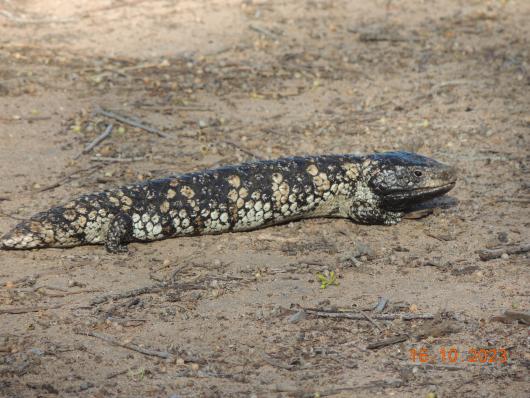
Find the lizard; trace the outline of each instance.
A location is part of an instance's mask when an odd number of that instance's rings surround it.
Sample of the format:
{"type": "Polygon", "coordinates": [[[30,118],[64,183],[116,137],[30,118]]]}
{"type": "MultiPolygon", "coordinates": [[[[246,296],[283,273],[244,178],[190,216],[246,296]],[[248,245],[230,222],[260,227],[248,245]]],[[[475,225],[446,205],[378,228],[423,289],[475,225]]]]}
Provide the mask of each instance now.
{"type": "Polygon", "coordinates": [[[17,225],[0,239],[0,249],[27,249],[53,247],[70,247],[87,244],[104,244],[109,253],[127,252],[127,243],[152,241],[174,237],[246,231],[302,219],[315,217],[346,218],[358,223],[392,225],[398,223],[410,207],[446,193],[455,186],[457,178],[456,169],[427,157],[414,153],[396,151],[378,153],[362,156],[349,154],[294,157],[256,161],[156,179],[82,196],[65,204],[37,214],[17,225]]]}

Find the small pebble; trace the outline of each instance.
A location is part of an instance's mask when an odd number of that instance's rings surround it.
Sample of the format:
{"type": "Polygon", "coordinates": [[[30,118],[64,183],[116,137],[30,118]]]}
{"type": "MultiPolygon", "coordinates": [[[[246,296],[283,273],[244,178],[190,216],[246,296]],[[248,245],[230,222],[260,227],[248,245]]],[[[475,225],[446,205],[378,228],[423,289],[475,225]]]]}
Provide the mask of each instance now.
{"type": "Polygon", "coordinates": [[[276,316],[280,315],[281,311],[281,306],[276,304],[273,308],[270,313],[271,316],[276,316]]]}
{"type": "Polygon", "coordinates": [[[83,382],[85,383],[81,383],[79,387],[80,391],[88,390],[94,386],[92,383],[88,382],[83,382]]]}
{"type": "Polygon", "coordinates": [[[288,322],[294,324],[295,324],[302,320],[306,318],[306,313],[304,310],[300,310],[288,318],[288,322]]]}
{"type": "Polygon", "coordinates": [[[44,355],[44,351],[40,350],[42,349],[36,348],[31,348],[29,351],[34,354],[38,356],[40,356],[44,355]]]}
{"type": "Polygon", "coordinates": [[[500,242],[504,243],[508,243],[508,233],[506,232],[500,232],[497,234],[497,238],[500,242]]]}
{"type": "Polygon", "coordinates": [[[505,253],[504,252],[501,256],[501,259],[505,259],[503,260],[509,259],[509,254],[505,253]]]}

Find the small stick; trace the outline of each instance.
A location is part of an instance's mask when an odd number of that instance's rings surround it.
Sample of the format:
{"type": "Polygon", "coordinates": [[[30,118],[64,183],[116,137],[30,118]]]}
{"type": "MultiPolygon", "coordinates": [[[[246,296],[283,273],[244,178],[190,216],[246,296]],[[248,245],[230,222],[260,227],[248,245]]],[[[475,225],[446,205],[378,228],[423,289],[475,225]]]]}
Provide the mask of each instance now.
{"type": "MultiPolygon", "coordinates": [[[[232,276],[226,277],[217,276],[215,277],[209,277],[203,278],[187,283],[175,283],[171,281],[168,283],[161,283],[150,286],[143,287],[115,294],[107,294],[93,299],[90,303],[91,306],[104,303],[110,300],[114,301],[120,299],[134,297],[141,295],[161,292],[165,290],[175,290],[181,292],[198,289],[207,289],[205,283],[213,280],[228,281],[240,280],[243,281],[249,281],[244,278],[232,276]]],[[[174,272],[172,278],[174,278],[176,274],[174,272]]],[[[176,270],[180,272],[180,269],[176,270]]]]}
{"type": "Polygon", "coordinates": [[[107,342],[114,345],[134,351],[138,352],[144,355],[157,357],[165,359],[169,358],[172,356],[169,352],[163,351],[159,351],[143,348],[135,344],[131,343],[123,343],[119,341],[115,338],[111,336],[89,331],[90,332],[74,332],[80,335],[85,335],[97,338],[107,342]]]}
{"type": "Polygon", "coordinates": [[[504,313],[504,316],[520,321],[528,325],[530,325],[530,313],[528,312],[522,312],[506,310],[504,313]]]}
{"type": "Polygon", "coordinates": [[[374,312],[379,313],[383,312],[389,301],[390,300],[384,297],[380,297],[378,302],[374,309],[374,312]]]}
{"type": "Polygon", "coordinates": [[[358,39],[362,42],[382,42],[386,41],[391,42],[406,42],[419,41],[418,38],[411,37],[409,38],[396,35],[390,32],[389,33],[377,32],[361,32],[358,39]]]}
{"type": "Polygon", "coordinates": [[[382,330],[380,326],[370,317],[366,314],[365,313],[361,313],[365,318],[367,320],[373,325],[380,331],[382,330]]]}
{"type": "Polygon", "coordinates": [[[295,366],[287,364],[284,364],[277,360],[271,357],[265,353],[263,352],[261,356],[263,360],[273,367],[275,367],[287,370],[293,370],[295,366]]]}
{"type": "Polygon", "coordinates": [[[80,294],[98,292],[102,290],[100,289],[88,289],[70,292],[58,293],[48,293],[44,291],[37,290],[38,293],[46,296],[54,298],[61,297],[65,297],[67,296],[80,294]]]}
{"type": "Polygon", "coordinates": [[[263,158],[244,148],[233,142],[227,140],[223,140],[222,142],[237,149],[242,152],[259,160],[263,160],[263,158]]]}
{"type": "Polygon", "coordinates": [[[176,377],[204,378],[217,378],[230,379],[236,381],[236,382],[247,383],[247,379],[246,379],[245,375],[239,374],[232,374],[200,370],[200,371],[196,372],[190,369],[186,369],[176,373],[176,377]]]}
{"type": "MultiPolygon", "coordinates": [[[[459,365],[440,364],[424,363],[413,363],[401,362],[399,365],[409,367],[417,367],[426,369],[430,370],[439,369],[445,369],[450,371],[469,370],[469,367],[474,366],[478,366],[483,367],[481,366],[495,367],[497,363],[493,363],[465,362],[465,366],[459,365]]],[[[510,365],[507,363],[503,365],[510,365]]]]}
{"type": "Polygon", "coordinates": [[[9,12],[4,10],[0,10],[0,15],[4,16],[11,21],[20,24],[37,24],[60,23],[67,23],[76,22],[78,19],[71,18],[67,18],[35,19],[29,19],[16,16],[9,12]]]}
{"type": "Polygon", "coordinates": [[[0,211],[0,216],[1,216],[9,218],[16,220],[21,221],[25,220],[25,218],[23,218],[11,215],[12,214],[3,213],[5,212],[0,211]]]}
{"type": "Polygon", "coordinates": [[[530,199],[526,199],[522,198],[523,199],[515,198],[501,198],[497,200],[497,202],[516,203],[530,204],[530,199]]]}
{"type": "Polygon", "coordinates": [[[14,308],[0,309],[0,314],[20,314],[33,312],[37,312],[51,309],[55,309],[61,307],[61,305],[55,305],[57,306],[45,307],[38,307],[40,306],[32,307],[22,307],[14,308]]]}
{"type": "Polygon", "coordinates": [[[107,126],[107,127],[103,133],[102,133],[91,142],[87,145],[85,147],[81,153],[85,154],[89,152],[104,140],[109,137],[112,132],[113,127],[112,123],[107,126]]]}
{"type": "MultiPolygon", "coordinates": [[[[37,192],[42,192],[54,189],[60,186],[64,183],[71,180],[71,179],[75,179],[73,176],[79,173],[86,172],[94,172],[102,168],[104,166],[100,165],[93,165],[89,167],[88,168],[74,171],[68,174],[64,177],[56,182],[50,185],[38,189],[37,192]]],[[[75,178],[81,178],[80,177],[80,176],[76,177],[75,178]]]]}
{"type": "MultiPolygon", "coordinates": [[[[341,312],[325,311],[317,309],[305,308],[303,309],[310,314],[312,314],[321,317],[338,318],[342,318],[356,320],[366,320],[366,316],[360,313],[346,312],[341,312]]],[[[373,319],[378,320],[393,320],[400,319],[404,320],[427,319],[434,319],[434,314],[425,314],[403,313],[401,314],[377,314],[372,316],[373,319]]]]}
{"type": "Polygon", "coordinates": [[[253,25],[249,25],[249,29],[261,34],[262,34],[270,38],[275,39],[277,38],[277,35],[267,29],[263,28],[253,25]]]}
{"type": "Polygon", "coordinates": [[[141,157],[123,158],[111,157],[95,156],[90,159],[91,161],[112,162],[121,162],[125,163],[126,162],[132,162],[144,160],[146,159],[145,157],[141,157]]]}
{"type": "Polygon", "coordinates": [[[52,118],[48,116],[34,116],[32,117],[16,117],[10,118],[0,117],[0,120],[8,122],[20,122],[24,121],[29,122],[40,121],[45,120],[49,120],[52,118]]]}
{"type": "Polygon", "coordinates": [[[408,337],[407,335],[399,335],[386,339],[382,340],[372,343],[367,346],[367,349],[377,349],[391,345],[400,343],[405,341],[409,338],[408,337]]]}
{"type": "Polygon", "coordinates": [[[109,315],[106,319],[111,322],[127,327],[133,327],[141,325],[143,323],[148,321],[147,319],[125,318],[117,318],[110,316],[109,315]]]}
{"type": "Polygon", "coordinates": [[[111,379],[120,375],[127,373],[130,370],[128,369],[125,370],[117,371],[109,374],[109,375],[106,376],[106,379],[111,379]]]}
{"type": "Polygon", "coordinates": [[[91,306],[104,303],[110,300],[114,301],[114,300],[133,297],[145,294],[161,292],[165,288],[161,285],[155,285],[153,286],[149,286],[135,289],[115,294],[107,294],[93,299],[90,303],[91,306]]]}
{"type": "Polygon", "coordinates": [[[414,363],[402,363],[401,366],[412,367],[417,367],[422,368],[427,370],[442,369],[448,370],[451,371],[455,371],[466,370],[466,367],[459,365],[448,365],[440,364],[418,363],[420,364],[414,363]]]}
{"type": "Polygon", "coordinates": [[[208,108],[197,107],[189,106],[176,106],[169,108],[174,111],[185,111],[204,112],[209,112],[212,110],[208,108]]]}
{"type": "MultiPolygon", "coordinates": [[[[283,392],[287,393],[291,396],[301,398],[309,398],[331,396],[339,394],[343,392],[366,390],[374,389],[375,388],[379,390],[389,388],[398,388],[403,386],[404,382],[401,380],[383,380],[379,381],[373,381],[362,385],[352,386],[345,386],[333,388],[325,390],[316,391],[302,390],[298,390],[294,387],[280,385],[276,385],[272,392],[283,392]]],[[[346,395],[351,397],[351,394],[346,395]]]]}
{"type": "Polygon", "coordinates": [[[525,243],[527,244],[523,244],[512,246],[507,246],[502,248],[490,249],[483,249],[478,251],[479,257],[482,261],[486,261],[498,258],[500,258],[504,253],[509,254],[520,254],[525,253],[530,251],[530,243],[525,243]]]}
{"type": "Polygon", "coordinates": [[[136,127],[146,131],[150,133],[156,134],[164,139],[169,137],[156,128],[148,126],[144,124],[137,120],[133,120],[132,118],[120,115],[117,114],[111,111],[100,108],[95,111],[102,115],[116,120],[134,127],[136,127]]]}
{"type": "Polygon", "coordinates": [[[506,310],[503,315],[500,315],[492,317],[491,318],[492,321],[497,321],[505,323],[513,323],[514,321],[518,321],[525,324],[530,325],[530,313],[521,312],[506,310]]]}

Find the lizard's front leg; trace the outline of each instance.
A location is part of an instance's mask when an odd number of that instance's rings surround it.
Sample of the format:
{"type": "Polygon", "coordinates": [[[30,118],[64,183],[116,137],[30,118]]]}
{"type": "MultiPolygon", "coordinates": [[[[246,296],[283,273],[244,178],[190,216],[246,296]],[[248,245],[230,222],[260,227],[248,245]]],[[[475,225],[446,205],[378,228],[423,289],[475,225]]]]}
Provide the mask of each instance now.
{"type": "Polygon", "coordinates": [[[405,212],[393,211],[389,211],[377,205],[369,204],[361,204],[363,203],[351,206],[349,214],[350,219],[356,222],[366,224],[376,224],[393,225],[400,222],[405,212]]]}

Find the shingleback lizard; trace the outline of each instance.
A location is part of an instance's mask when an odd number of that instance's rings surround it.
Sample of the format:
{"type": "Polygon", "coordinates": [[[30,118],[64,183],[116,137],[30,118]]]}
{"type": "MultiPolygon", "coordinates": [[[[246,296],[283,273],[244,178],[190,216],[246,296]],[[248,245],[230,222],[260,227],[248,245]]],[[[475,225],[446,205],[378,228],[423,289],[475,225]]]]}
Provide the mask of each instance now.
{"type": "Polygon", "coordinates": [[[454,168],[417,154],[402,152],[385,152],[366,156],[344,155],[332,155],[284,158],[275,160],[259,161],[152,180],[115,189],[82,196],[61,206],[37,214],[16,226],[0,240],[0,247],[4,249],[27,249],[49,247],[70,247],[85,244],[104,244],[109,252],[126,252],[128,243],[152,241],[172,237],[220,233],[231,231],[245,231],[306,218],[319,217],[332,217],[347,218],[359,223],[392,225],[399,222],[406,208],[450,191],[456,183],[456,172],[454,168]]]}

